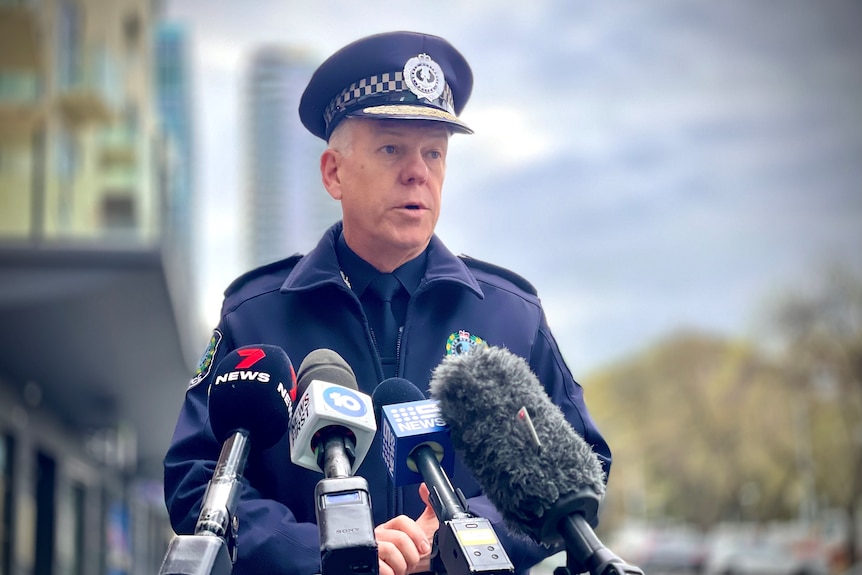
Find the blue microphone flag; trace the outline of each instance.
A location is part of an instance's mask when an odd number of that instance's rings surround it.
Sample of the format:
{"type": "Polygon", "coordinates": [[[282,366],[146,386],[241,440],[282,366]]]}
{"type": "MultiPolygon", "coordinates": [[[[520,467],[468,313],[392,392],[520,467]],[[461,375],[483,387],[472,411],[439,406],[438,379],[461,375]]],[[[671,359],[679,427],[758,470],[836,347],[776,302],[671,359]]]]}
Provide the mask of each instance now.
{"type": "Polygon", "coordinates": [[[451,474],[454,468],[454,454],[447,425],[441,416],[437,400],[427,399],[416,401],[387,405],[382,407],[382,452],[384,461],[394,485],[399,486],[419,483],[424,480],[410,457],[411,452],[420,445],[427,444],[433,449],[442,468],[447,474],[451,474]]]}

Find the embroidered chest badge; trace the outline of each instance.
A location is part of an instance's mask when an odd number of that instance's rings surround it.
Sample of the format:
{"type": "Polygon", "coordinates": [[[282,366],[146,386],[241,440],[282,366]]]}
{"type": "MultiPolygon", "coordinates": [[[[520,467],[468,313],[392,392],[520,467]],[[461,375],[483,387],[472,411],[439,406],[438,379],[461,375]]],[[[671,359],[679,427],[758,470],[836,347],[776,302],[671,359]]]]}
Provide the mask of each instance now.
{"type": "Polygon", "coordinates": [[[446,344],[446,355],[460,355],[468,352],[475,347],[487,345],[487,343],[480,337],[471,334],[465,330],[460,330],[451,334],[448,338],[446,344]]]}

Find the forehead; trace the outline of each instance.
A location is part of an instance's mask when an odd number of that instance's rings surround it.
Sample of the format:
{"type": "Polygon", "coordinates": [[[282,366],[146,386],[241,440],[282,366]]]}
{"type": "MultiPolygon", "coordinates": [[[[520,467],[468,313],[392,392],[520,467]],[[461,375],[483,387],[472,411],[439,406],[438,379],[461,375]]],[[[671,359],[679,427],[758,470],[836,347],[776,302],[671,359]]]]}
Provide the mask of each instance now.
{"type": "Polygon", "coordinates": [[[437,138],[447,140],[451,132],[447,127],[439,122],[433,121],[410,120],[376,119],[355,118],[349,120],[355,124],[354,129],[361,133],[371,137],[399,136],[437,138]]]}

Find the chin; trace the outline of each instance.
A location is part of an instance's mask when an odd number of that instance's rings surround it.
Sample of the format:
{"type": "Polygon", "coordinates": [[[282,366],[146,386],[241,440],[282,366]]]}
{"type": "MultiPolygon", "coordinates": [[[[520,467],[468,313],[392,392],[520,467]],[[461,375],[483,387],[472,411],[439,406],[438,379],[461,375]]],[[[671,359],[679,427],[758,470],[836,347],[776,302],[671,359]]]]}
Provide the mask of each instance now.
{"type": "Polygon", "coordinates": [[[402,248],[406,251],[413,250],[423,250],[427,245],[430,240],[431,234],[426,229],[420,233],[418,230],[403,234],[394,240],[394,244],[402,248]]]}

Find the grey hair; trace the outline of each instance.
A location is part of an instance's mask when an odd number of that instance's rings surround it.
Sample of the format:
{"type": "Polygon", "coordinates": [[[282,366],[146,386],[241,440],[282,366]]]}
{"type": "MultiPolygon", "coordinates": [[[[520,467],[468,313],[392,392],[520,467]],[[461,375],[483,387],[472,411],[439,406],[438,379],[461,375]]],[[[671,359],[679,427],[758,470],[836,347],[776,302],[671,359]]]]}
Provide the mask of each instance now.
{"type": "Polygon", "coordinates": [[[352,129],[351,126],[355,123],[353,119],[349,118],[345,118],[336,126],[330,135],[328,142],[328,148],[333,150],[344,156],[349,156],[352,151],[353,145],[352,129]]]}

